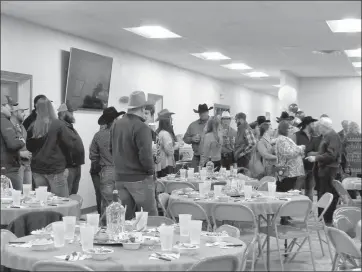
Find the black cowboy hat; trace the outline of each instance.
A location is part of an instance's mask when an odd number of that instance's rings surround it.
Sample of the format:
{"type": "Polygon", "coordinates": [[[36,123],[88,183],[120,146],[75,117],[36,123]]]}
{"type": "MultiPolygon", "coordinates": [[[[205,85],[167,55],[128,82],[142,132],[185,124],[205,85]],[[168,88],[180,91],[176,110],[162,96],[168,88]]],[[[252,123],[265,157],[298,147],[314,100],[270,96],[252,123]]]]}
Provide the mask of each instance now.
{"type": "Polygon", "coordinates": [[[270,120],[267,120],[265,116],[258,116],[256,121],[258,125],[259,126],[264,123],[270,123],[270,120]]]}
{"type": "Polygon", "coordinates": [[[300,123],[296,126],[299,128],[304,128],[311,123],[318,121],[318,120],[311,117],[311,116],[307,116],[303,118],[301,123],[300,123]]]}
{"type": "Polygon", "coordinates": [[[109,107],[105,109],[104,108],[103,113],[98,120],[98,124],[100,125],[104,125],[109,123],[111,122],[119,116],[125,114],[125,112],[124,111],[118,112],[117,111],[114,107],[109,107]]]}
{"type": "Polygon", "coordinates": [[[280,114],[282,115],[278,118],[277,116],[276,120],[277,118],[277,123],[279,123],[281,121],[285,120],[290,121],[294,120],[294,117],[289,115],[288,112],[284,111],[280,114]]]}
{"type": "Polygon", "coordinates": [[[203,113],[208,111],[214,108],[212,107],[209,108],[207,105],[208,104],[199,104],[198,109],[199,110],[195,110],[194,108],[194,112],[197,113],[203,113]]]}

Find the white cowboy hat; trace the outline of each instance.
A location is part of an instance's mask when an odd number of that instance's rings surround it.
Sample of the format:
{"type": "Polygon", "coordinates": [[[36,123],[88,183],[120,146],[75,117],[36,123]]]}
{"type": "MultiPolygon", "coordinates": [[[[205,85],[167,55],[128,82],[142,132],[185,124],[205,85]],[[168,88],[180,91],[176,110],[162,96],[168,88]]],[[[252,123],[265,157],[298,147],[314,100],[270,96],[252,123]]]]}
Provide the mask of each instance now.
{"type": "Polygon", "coordinates": [[[221,117],[221,119],[231,119],[232,118],[229,111],[223,111],[221,117]]]}

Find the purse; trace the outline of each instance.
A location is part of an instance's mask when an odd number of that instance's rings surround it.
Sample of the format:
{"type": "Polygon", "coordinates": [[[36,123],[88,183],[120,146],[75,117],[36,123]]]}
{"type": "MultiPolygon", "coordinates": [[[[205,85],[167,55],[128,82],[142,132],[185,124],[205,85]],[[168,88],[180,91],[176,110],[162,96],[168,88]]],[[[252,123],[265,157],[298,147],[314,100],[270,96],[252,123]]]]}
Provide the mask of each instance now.
{"type": "Polygon", "coordinates": [[[282,177],[288,177],[288,167],[284,166],[275,166],[274,168],[274,172],[277,176],[282,177]]]}

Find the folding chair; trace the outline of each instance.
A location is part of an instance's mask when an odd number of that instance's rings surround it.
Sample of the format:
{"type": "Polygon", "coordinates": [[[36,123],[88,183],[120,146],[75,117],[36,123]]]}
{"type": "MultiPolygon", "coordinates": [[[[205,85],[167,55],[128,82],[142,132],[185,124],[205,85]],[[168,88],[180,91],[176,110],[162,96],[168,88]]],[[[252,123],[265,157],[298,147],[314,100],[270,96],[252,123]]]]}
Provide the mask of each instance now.
{"type": "Polygon", "coordinates": [[[33,265],[32,270],[33,271],[95,271],[90,268],[86,266],[72,262],[66,261],[38,261],[33,265]]]}
{"type": "Polygon", "coordinates": [[[164,216],[169,217],[168,214],[167,210],[168,208],[168,204],[170,196],[168,193],[161,193],[157,196],[158,200],[158,201],[160,205],[164,216]]]}
{"type": "Polygon", "coordinates": [[[221,256],[217,256],[203,259],[199,261],[186,271],[228,271],[232,272],[235,271],[239,271],[240,267],[240,263],[239,258],[233,255],[225,255],[221,256]]]}
{"type": "Polygon", "coordinates": [[[337,205],[342,206],[354,206],[361,207],[361,200],[353,200],[347,191],[343,186],[342,183],[337,180],[333,180],[332,183],[333,186],[339,196],[339,200],[337,205]]]}
{"type": "Polygon", "coordinates": [[[361,209],[357,207],[351,206],[344,206],[335,210],[335,211],[333,215],[333,226],[340,230],[341,230],[348,234],[352,239],[356,237],[356,232],[355,228],[357,224],[361,219],[361,209]]]}
{"type": "Polygon", "coordinates": [[[180,201],[174,201],[170,203],[168,207],[168,211],[172,219],[175,221],[179,214],[191,214],[192,216],[192,220],[201,220],[206,221],[207,225],[206,229],[208,231],[212,230],[209,218],[206,213],[204,209],[198,204],[193,202],[188,201],[184,201],[178,200],[180,201]]]}
{"type": "Polygon", "coordinates": [[[219,233],[223,232],[227,232],[229,236],[240,239],[240,230],[237,228],[233,226],[227,224],[223,224],[214,231],[219,233]]]}
{"type": "Polygon", "coordinates": [[[172,181],[174,182],[170,182],[166,183],[166,192],[170,194],[172,193],[172,191],[181,189],[186,188],[190,188],[196,191],[196,189],[194,185],[188,182],[176,181],[172,181]]]}
{"type": "Polygon", "coordinates": [[[163,224],[167,225],[171,225],[175,223],[173,220],[167,217],[163,216],[148,216],[147,226],[150,227],[158,227],[163,224]]]}

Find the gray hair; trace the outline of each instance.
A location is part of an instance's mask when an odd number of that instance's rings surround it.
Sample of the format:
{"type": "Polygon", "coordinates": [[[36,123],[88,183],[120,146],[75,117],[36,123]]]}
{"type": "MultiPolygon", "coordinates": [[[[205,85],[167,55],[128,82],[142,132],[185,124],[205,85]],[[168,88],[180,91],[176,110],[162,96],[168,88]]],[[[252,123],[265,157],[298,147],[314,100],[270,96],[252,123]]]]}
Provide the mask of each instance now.
{"type": "Polygon", "coordinates": [[[322,126],[326,128],[332,129],[332,120],[328,117],[324,117],[320,118],[320,119],[318,123],[319,126],[322,126]]]}

